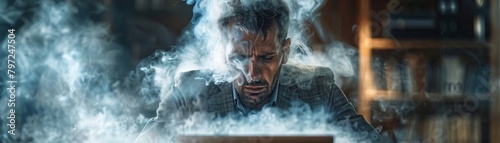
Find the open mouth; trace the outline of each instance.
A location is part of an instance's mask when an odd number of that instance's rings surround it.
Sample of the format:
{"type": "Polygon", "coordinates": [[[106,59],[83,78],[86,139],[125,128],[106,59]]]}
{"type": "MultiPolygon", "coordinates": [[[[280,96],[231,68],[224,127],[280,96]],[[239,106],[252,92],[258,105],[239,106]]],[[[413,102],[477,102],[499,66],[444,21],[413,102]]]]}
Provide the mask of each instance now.
{"type": "Polygon", "coordinates": [[[266,86],[244,86],[244,91],[245,91],[251,94],[256,94],[264,92],[266,90],[266,86]]]}

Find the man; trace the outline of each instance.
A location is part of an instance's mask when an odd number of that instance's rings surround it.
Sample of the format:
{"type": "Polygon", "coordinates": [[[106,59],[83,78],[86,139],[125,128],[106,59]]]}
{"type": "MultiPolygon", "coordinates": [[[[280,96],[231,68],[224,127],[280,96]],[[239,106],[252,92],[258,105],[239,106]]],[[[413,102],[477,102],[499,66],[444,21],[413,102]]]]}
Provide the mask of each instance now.
{"type": "Polygon", "coordinates": [[[344,94],[334,82],[334,75],[330,69],[322,67],[311,67],[291,65],[286,65],[290,51],[290,45],[291,41],[287,36],[289,20],[289,11],[287,7],[282,1],[274,0],[265,0],[243,5],[237,1],[233,5],[233,11],[219,20],[220,29],[225,35],[231,46],[226,50],[226,59],[228,64],[239,73],[237,78],[232,82],[219,83],[207,82],[211,80],[198,80],[202,77],[207,77],[211,71],[198,70],[183,73],[176,78],[176,83],[160,104],[157,113],[157,117],[146,126],[139,138],[147,138],[155,135],[156,125],[176,119],[181,120],[194,112],[201,112],[213,114],[219,116],[226,116],[232,114],[246,115],[258,112],[264,108],[276,108],[284,110],[291,108],[298,103],[303,103],[316,111],[322,110],[332,113],[332,124],[346,120],[352,125],[353,134],[365,135],[361,139],[372,141],[380,141],[380,137],[373,127],[364,120],[362,116],[358,115],[350,102],[348,102],[344,94]]]}

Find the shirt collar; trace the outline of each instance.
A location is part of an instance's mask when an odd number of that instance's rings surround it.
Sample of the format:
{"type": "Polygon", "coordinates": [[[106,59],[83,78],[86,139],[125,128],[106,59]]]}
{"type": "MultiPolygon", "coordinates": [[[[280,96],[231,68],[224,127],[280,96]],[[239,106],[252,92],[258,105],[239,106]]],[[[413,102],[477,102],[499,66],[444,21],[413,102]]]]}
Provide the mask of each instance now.
{"type": "MultiPolygon", "coordinates": [[[[241,100],[240,102],[238,94],[234,86],[234,84],[231,84],[232,86],[233,97],[235,104],[237,110],[245,114],[250,110],[242,105],[241,100]]],[[[279,87],[279,76],[276,82],[273,90],[271,94],[271,101],[263,106],[263,108],[271,106],[275,106],[277,100],[279,87]]]]}

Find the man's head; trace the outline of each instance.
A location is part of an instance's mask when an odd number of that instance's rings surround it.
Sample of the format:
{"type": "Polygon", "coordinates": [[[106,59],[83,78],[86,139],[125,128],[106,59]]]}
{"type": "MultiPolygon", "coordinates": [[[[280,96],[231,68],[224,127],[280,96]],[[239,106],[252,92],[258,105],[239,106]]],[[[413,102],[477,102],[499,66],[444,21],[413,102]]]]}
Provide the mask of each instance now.
{"type": "Polygon", "coordinates": [[[229,64],[241,73],[234,83],[236,89],[243,104],[249,108],[255,108],[259,109],[270,100],[271,94],[276,84],[281,69],[281,65],[287,62],[289,52],[290,40],[287,36],[289,20],[289,12],[287,7],[281,0],[260,0],[249,2],[242,2],[238,1],[234,3],[232,12],[220,19],[220,23],[223,34],[227,36],[230,45],[227,51],[226,58],[229,64]]]}

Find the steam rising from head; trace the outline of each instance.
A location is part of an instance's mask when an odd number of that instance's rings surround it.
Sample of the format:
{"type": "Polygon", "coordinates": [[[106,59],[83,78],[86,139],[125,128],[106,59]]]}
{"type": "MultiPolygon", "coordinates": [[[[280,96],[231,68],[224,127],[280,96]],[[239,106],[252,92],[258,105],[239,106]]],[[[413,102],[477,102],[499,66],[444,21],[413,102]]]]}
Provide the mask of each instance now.
{"type": "MultiPolygon", "coordinates": [[[[212,78],[217,83],[225,82],[234,80],[236,76],[234,71],[229,67],[225,58],[230,47],[227,37],[232,35],[223,27],[234,25],[244,31],[252,31],[266,35],[266,26],[272,26],[272,23],[263,23],[255,25],[248,24],[252,19],[246,17],[243,21],[233,20],[238,18],[230,16],[239,15],[236,13],[244,13],[240,15],[251,17],[255,16],[255,20],[259,21],[259,14],[245,13],[248,9],[266,9],[266,7],[255,7],[265,0],[240,0],[236,1],[230,0],[211,1],[205,0],[192,0],[186,2],[189,4],[195,4],[193,11],[194,15],[192,20],[193,24],[193,28],[185,32],[179,43],[178,50],[174,53],[181,62],[177,65],[168,65],[165,69],[177,69],[174,73],[196,69],[211,69],[216,71],[212,78]],[[235,10],[237,8],[242,10],[235,10]]],[[[306,30],[309,28],[305,21],[311,21],[316,15],[316,11],[321,7],[324,2],[323,0],[304,1],[297,0],[269,1],[268,3],[279,5],[283,3],[286,7],[275,9],[268,14],[276,14],[277,17],[281,17],[276,23],[278,27],[283,28],[279,33],[279,39],[283,40],[287,37],[291,39],[290,52],[287,63],[303,65],[314,65],[330,67],[337,75],[346,76],[352,76],[354,72],[350,59],[354,54],[354,50],[345,48],[342,44],[334,43],[327,43],[325,46],[328,52],[314,55],[310,46],[309,40],[309,36],[306,30]],[[288,11],[288,16],[283,12],[288,11]]]]}
{"type": "MultiPolygon", "coordinates": [[[[257,1],[253,2],[241,1],[236,1],[232,3],[233,6],[231,7],[232,11],[227,12],[219,19],[220,25],[224,33],[231,32],[227,28],[233,27],[241,31],[245,31],[246,33],[263,34],[264,39],[266,39],[267,33],[270,29],[277,28],[278,33],[277,36],[280,42],[284,41],[287,37],[288,28],[289,24],[289,11],[287,6],[280,0],[274,1],[257,1]]],[[[235,34],[230,36],[236,36],[235,34]]]]}

